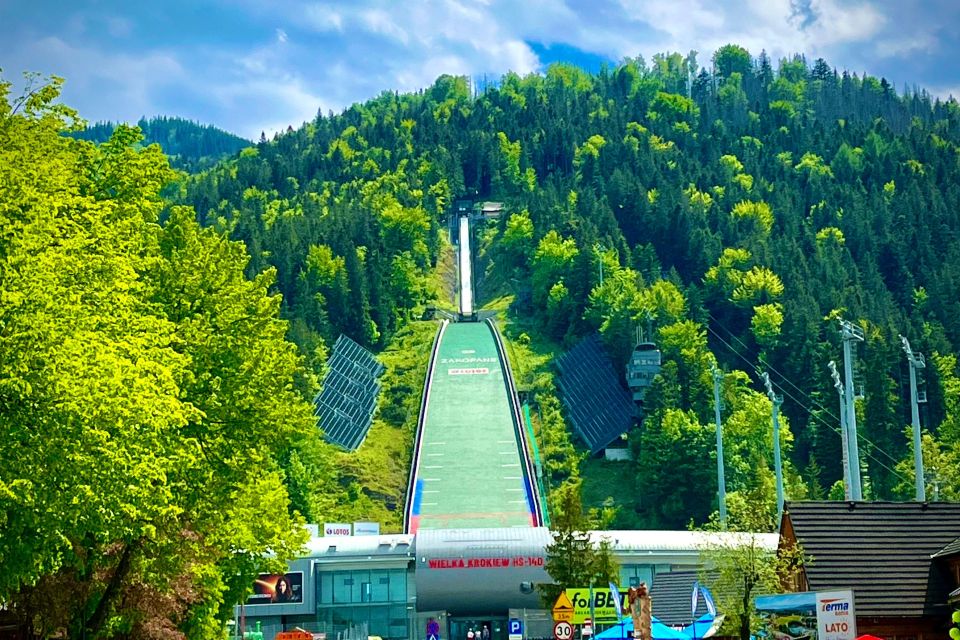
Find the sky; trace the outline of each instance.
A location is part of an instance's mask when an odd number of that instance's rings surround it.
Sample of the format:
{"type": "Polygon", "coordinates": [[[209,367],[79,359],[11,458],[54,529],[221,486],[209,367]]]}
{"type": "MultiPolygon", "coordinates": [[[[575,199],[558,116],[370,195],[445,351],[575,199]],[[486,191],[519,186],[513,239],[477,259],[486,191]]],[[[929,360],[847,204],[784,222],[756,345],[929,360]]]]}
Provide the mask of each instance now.
{"type": "Polygon", "coordinates": [[[217,126],[251,139],[313,119],[319,113],[336,112],[386,91],[413,91],[429,86],[442,73],[493,81],[509,70],[523,74],[542,72],[550,62],[568,61],[595,72],[603,64],[641,56],[649,62],[655,53],[697,51],[699,64],[707,66],[715,49],[728,43],[741,44],[755,56],[764,50],[775,60],[800,52],[811,62],[821,56],[834,68],[888,78],[899,90],[917,85],[940,97],[960,94],[960,0],[445,0],[353,0],[320,2],[297,0],[0,0],[0,70],[18,91],[25,71],[65,77],[63,100],[89,121],[132,121],[156,115],[178,116],[217,126]]]}

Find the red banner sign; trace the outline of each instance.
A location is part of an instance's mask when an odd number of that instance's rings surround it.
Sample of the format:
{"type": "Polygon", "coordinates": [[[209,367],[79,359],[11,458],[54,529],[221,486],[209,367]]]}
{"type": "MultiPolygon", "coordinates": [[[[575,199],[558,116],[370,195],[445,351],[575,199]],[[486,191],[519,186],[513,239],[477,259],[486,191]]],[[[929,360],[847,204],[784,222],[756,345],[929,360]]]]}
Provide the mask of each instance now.
{"type": "Polygon", "coordinates": [[[428,560],[428,568],[433,569],[462,569],[485,568],[532,567],[544,567],[544,558],[535,556],[518,556],[511,558],[498,557],[486,558],[437,558],[428,560]]]}

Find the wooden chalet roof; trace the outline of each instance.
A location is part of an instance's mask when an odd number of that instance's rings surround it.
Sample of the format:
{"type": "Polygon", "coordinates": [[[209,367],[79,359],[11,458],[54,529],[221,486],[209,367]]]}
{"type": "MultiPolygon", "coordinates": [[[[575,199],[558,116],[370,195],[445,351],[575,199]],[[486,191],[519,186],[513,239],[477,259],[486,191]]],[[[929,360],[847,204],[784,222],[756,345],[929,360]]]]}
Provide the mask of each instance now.
{"type": "Polygon", "coordinates": [[[960,537],[958,537],[936,553],[933,557],[943,557],[952,556],[960,554],[960,537]]]}
{"type": "Polygon", "coordinates": [[[781,546],[797,540],[805,554],[804,571],[808,589],[813,591],[854,588],[857,616],[914,617],[940,614],[953,585],[944,566],[932,558],[960,535],[960,503],[824,502],[787,502],[781,526],[781,546]]]}
{"type": "MultiPolygon", "coordinates": [[[[693,585],[698,579],[698,573],[694,571],[680,571],[676,572],[658,573],[653,580],[653,585],[650,591],[652,610],[652,614],[664,624],[671,626],[682,626],[690,624],[693,620],[691,616],[691,600],[693,585]]],[[[702,593],[698,596],[697,617],[703,616],[708,611],[702,593]]]]}

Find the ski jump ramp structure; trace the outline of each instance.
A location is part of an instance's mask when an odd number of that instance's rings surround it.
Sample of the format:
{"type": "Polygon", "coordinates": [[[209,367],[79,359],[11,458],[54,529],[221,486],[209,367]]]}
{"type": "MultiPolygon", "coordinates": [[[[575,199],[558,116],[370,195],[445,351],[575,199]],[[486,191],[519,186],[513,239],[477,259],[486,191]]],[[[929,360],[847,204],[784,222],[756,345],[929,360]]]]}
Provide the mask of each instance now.
{"type": "Polygon", "coordinates": [[[458,270],[459,276],[459,307],[461,319],[471,319],[475,317],[473,297],[473,281],[472,256],[470,242],[470,216],[459,216],[458,270]]]}
{"type": "MultiPolygon", "coordinates": [[[[553,626],[549,611],[544,611],[533,585],[552,581],[546,571],[546,547],[551,543],[530,455],[531,449],[505,348],[493,321],[477,321],[468,217],[460,217],[460,322],[440,321],[427,366],[404,510],[404,534],[311,537],[305,556],[290,563],[288,575],[299,588],[294,602],[245,605],[246,620],[263,622],[265,639],[301,624],[341,638],[358,627],[389,640],[423,640],[437,634],[437,640],[463,640],[470,629],[490,628],[492,640],[509,640],[508,631],[522,617],[525,638],[549,637],[553,626]],[[429,631],[439,622],[440,634],[429,631]]],[[[661,571],[698,570],[703,532],[610,531],[591,533],[594,543],[606,538],[621,564],[621,587],[652,579],[661,571]]],[[[764,547],[773,552],[777,543],[777,534],[765,534],[764,547]]]]}
{"type": "Polygon", "coordinates": [[[489,319],[483,322],[467,321],[475,318],[469,215],[459,217],[459,260],[460,322],[441,321],[432,349],[422,398],[405,510],[405,531],[412,534],[424,529],[446,529],[508,527],[541,527],[544,520],[526,432],[508,358],[496,326],[489,319]]]}

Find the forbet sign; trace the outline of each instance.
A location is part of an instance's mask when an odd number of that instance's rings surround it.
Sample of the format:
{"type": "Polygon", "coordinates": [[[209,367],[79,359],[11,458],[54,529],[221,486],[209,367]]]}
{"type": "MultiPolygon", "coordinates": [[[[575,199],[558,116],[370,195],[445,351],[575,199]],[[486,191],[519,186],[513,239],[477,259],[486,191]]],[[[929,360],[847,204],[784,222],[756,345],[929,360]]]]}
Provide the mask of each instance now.
{"type": "Polygon", "coordinates": [[[853,591],[848,589],[843,591],[816,592],[816,612],[818,632],[818,640],[855,640],[857,636],[856,627],[856,620],[853,591]]]}
{"type": "Polygon", "coordinates": [[[619,612],[625,608],[626,589],[619,589],[620,602],[616,601],[612,591],[604,588],[597,587],[593,588],[569,588],[565,590],[565,595],[573,610],[572,616],[564,618],[559,618],[555,615],[554,620],[564,619],[576,625],[583,625],[592,618],[592,622],[603,624],[617,623],[620,618],[619,612]]]}

